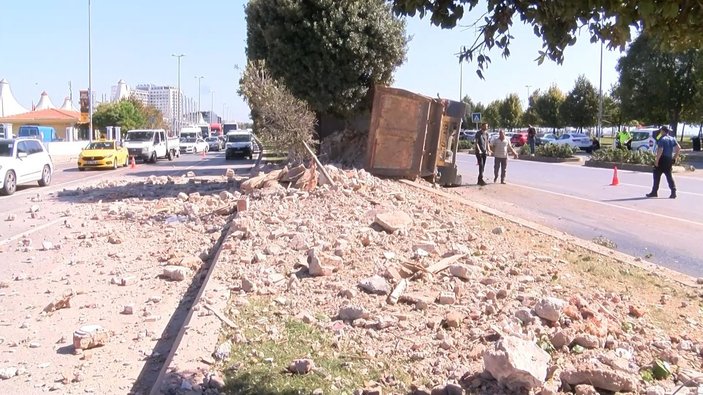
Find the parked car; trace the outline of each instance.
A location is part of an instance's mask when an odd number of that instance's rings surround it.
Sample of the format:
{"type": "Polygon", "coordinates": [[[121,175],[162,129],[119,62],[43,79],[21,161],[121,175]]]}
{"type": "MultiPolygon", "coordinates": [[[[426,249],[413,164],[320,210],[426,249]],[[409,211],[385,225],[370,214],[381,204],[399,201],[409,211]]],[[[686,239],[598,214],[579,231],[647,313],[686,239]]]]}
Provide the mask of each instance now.
{"type": "Polygon", "coordinates": [[[536,144],[539,145],[546,144],[552,142],[558,138],[555,134],[545,134],[541,136],[538,136],[536,140],[536,144]]]}
{"type": "Polygon", "coordinates": [[[660,129],[651,129],[638,129],[631,133],[630,149],[634,151],[650,151],[654,152],[656,149],[656,136],[660,129]]]}
{"type": "Polygon", "coordinates": [[[55,129],[52,127],[47,126],[29,125],[23,125],[19,127],[18,133],[18,137],[33,138],[37,139],[44,142],[50,142],[58,140],[55,129]]]}
{"type": "Polygon", "coordinates": [[[197,153],[205,151],[206,153],[209,149],[209,145],[203,138],[182,137],[180,143],[180,153],[197,153]]]}
{"type": "Polygon", "coordinates": [[[516,147],[519,147],[527,143],[527,132],[518,132],[514,134],[513,135],[510,140],[511,144],[516,147]]]}
{"type": "Polygon", "coordinates": [[[0,193],[7,195],[12,195],[16,190],[18,184],[23,184],[31,182],[37,182],[41,186],[46,186],[50,184],[54,168],[53,163],[50,156],[40,141],[36,139],[4,139],[0,141],[0,193]]]}
{"type": "Polygon", "coordinates": [[[208,143],[209,150],[212,151],[220,151],[222,148],[222,141],[219,137],[215,136],[211,136],[204,140],[208,143]]]}
{"type": "Polygon", "coordinates": [[[83,171],[89,168],[109,168],[116,169],[120,166],[126,167],[129,162],[128,149],[119,145],[114,141],[110,140],[108,141],[96,141],[91,143],[80,152],[77,163],[79,171],[83,171]]]}
{"type": "Polygon", "coordinates": [[[467,140],[474,143],[475,139],[476,131],[474,130],[462,130],[459,137],[460,140],[467,140]]]}
{"type": "Polygon", "coordinates": [[[574,148],[580,149],[590,153],[592,150],[592,142],[589,136],[579,133],[564,133],[556,139],[549,143],[551,144],[564,145],[568,145],[574,148]]]}

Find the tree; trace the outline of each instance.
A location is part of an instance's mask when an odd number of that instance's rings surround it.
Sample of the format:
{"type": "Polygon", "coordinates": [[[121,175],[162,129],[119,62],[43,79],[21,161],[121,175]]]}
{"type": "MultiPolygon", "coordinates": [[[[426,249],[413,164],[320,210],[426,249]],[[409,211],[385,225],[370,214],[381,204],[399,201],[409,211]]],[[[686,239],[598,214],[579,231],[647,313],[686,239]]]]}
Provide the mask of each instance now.
{"type": "Polygon", "coordinates": [[[466,113],[462,121],[462,126],[464,129],[468,128],[473,124],[471,116],[472,112],[473,112],[474,106],[472,99],[467,95],[465,95],[461,101],[467,104],[466,113]]]}
{"type": "Polygon", "coordinates": [[[316,118],[306,102],[293,96],[284,84],[272,78],[267,70],[266,63],[262,61],[249,62],[241,78],[239,92],[250,106],[255,129],[260,138],[277,149],[287,150],[290,161],[300,160],[308,155],[304,144],[311,145],[315,143],[315,130],[316,118]]]}
{"type": "Polygon", "coordinates": [[[393,71],[405,61],[407,41],[404,21],[394,16],[389,5],[382,0],[282,0],[278,1],[262,0],[252,0],[247,3],[245,10],[247,25],[247,56],[249,60],[265,60],[272,78],[286,85],[295,96],[304,100],[319,114],[331,114],[339,116],[347,116],[371,104],[369,93],[375,84],[391,84],[393,71]]]}
{"type": "Polygon", "coordinates": [[[509,131],[518,126],[522,116],[522,108],[519,96],[514,93],[509,95],[500,103],[499,110],[499,114],[502,127],[506,127],[509,131]]]}
{"type": "Polygon", "coordinates": [[[616,68],[620,73],[618,94],[622,103],[622,109],[626,117],[643,121],[650,124],[669,124],[675,134],[682,115],[690,108],[695,105],[698,92],[703,88],[703,82],[696,70],[703,65],[703,55],[700,50],[690,50],[674,52],[661,50],[648,34],[642,34],[629,47],[626,55],[620,58],[616,68]]]}
{"type": "Polygon", "coordinates": [[[137,110],[139,112],[143,115],[145,122],[141,127],[149,129],[166,129],[167,127],[165,124],[162,112],[154,106],[144,104],[139,100],[131,96],[128,100],[132,103],[137,110]]]}
{"type": "Polygon", "coordinates": [[[500,112],[501,102],[500,100],[495,100],[487,105],[482,115],[482,122],[487,122],[492,130],[503,126],[501,122],[500,112]]]}
{"type": "Polygon", "coordinates": [[[522,123],[526,125],[530,125],[535,126],[544,124],[535,107],[536,103],[539,98],[539,90],[536,90],[531,93],[533,94],[528,98],[528,107],[522,115],[522,123]]]}
{"type": "Polygon", "coordinates": [[[546,92],[538,97],[535,102],[535,112],[543,122],[542,126],[548,126],[553,128],[553,130],[563,127],[563,121],[559,111],[562,103],[565,100],[564,95],[559,88],[553,85],[546,92]]]}
{"type": "Polygon", "coordinates": [[[540,63],[547,57],[561,64],[566,47],[575,44],[579,30],[586,27],[590,33],[592,42],[602,41],[611,49],[624,47],[631,39],[631,28],[644,29],[652,37],[669,48],[679,50],[703,47],[703,1],[652,0],[624,1],[594,0],[590,1],[568,0],[546,2],[539,0],[502,1],[498,0],[390,0],[396,14],[414,16],[417,12],[422,17],[429,14],[433,24],[446,28],[454,28],[465,14],[481,6],[486,5],[486,12],[480,12],[481,18],[473,24],[478,26],[479,31],[474,42],[462,50],[462,59],[476,59],[478,63],[477,73],[482,78],[482,70],[492,60],[485,54],[496,46],[506,58],[510,53],[509,47],[513,38],[510,29],[515,18],[532,27],[534,34],[542,39],[543,48],[538,57],[540,63]]]}
{"type": "Polygon", "coordinates": [[[123,132],[134,129],[143,128],[147,126],[147,121],[145,115],[135,106],[134,102],[128,99],[124,99],[117,102],[105,103],[99,105],[93,115],[93,122],[96,128],[105,130],[106,126],[120,126],[123,132]]]}
{"type": "Polygon", "coordinates": [[[582,75],[577,78],[573,89],[568,94],[560,108],[561,116],[565,124],[576,127],[581,131],[585,127],[596,125],[597,119],[599,98],[595,88],[585,76],[582,75]]]}

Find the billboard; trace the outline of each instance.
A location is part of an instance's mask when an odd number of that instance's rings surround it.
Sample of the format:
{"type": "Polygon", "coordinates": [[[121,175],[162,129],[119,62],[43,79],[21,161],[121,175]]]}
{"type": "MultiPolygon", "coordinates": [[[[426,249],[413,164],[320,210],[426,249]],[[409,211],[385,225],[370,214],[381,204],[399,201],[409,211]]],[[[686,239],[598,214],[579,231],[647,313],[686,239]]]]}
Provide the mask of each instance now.
{"type": "Polygon", "coordinates": [[[80,110],[81,114],[80,119],[80,123],[89,123],[89,115],[90,99],[89,90],[80,90],[80,110]]]}

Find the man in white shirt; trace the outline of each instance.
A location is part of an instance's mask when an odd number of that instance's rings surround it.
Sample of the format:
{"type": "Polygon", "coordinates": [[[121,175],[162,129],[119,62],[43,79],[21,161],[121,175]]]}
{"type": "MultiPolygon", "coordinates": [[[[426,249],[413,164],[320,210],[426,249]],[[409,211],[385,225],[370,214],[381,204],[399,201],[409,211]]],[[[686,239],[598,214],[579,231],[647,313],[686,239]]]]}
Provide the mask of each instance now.
{"type": "Polygon", "coordinates": [[[494,156],[494,183],[497,181],[500,168],[501,183],[505,184],[506,169],[507,165],[508,151],[512,153],[515,159],[517,159],[518,155],[511,144],[509,139],[506,139],[504,130],[500,129],[498,138],[492,143],[492,149],[494,156]]]}

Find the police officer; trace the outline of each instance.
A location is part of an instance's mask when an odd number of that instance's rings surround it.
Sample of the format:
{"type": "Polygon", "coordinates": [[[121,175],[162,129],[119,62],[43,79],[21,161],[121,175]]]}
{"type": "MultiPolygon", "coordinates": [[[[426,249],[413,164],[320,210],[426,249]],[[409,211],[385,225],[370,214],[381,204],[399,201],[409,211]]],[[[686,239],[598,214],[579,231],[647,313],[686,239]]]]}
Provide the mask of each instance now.
{"type": "Polygon", "coordinates": [[[680,152],[681,147],[675,138],[669,135],[670,131],[668,127],[664,126],[660,129],[661,137],[657,142],[656,158],[654,162],[653,179],[653,184],[652,191],[645,196],[650,198],[658,196],[658,191],[662,173],[665,175],[671,192],[669,198],[675,199],[677,196],[675,183],[672,174],[672,168],[674,163],[680,152]]]}

